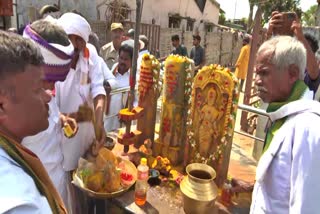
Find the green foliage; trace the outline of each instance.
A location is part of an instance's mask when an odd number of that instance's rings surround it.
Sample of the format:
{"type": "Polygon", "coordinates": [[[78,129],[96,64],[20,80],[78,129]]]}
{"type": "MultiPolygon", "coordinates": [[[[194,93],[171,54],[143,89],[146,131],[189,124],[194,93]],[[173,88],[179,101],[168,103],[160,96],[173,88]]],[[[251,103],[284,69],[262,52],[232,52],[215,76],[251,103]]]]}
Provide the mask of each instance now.
{"type": "Polygon", "coordinates": [[[296,12],[299,17],[301,14],[301,9],[299,8],[300,0],[273,0],[271,1],[266,1],[262,7],[263,15],[263,19],[264,23],[267,23],[269,20],[273,11],[286,12],[291,11],[296,12]]]}
{"type": "Polygon", "coordinates": [[[315,26],[315,19],[317,7],[319,5],[314,5],[310,7],[307,11],[302,14],[302,19],[301,19],[304,26],[315,26]]]}
{"type": "Polygon", "coordinates": [[[248,18],[243,17],[243,19],[242,17],[240,21],[245,24],[248,24],[248,18]]]}
{"type": "Polygon", "coordinates": [[[225,25],[224,24],[226,20],[225,14],[224,13],[220,13],[219,15],[219,19],[218,23],[221,25],[225,25]]]}

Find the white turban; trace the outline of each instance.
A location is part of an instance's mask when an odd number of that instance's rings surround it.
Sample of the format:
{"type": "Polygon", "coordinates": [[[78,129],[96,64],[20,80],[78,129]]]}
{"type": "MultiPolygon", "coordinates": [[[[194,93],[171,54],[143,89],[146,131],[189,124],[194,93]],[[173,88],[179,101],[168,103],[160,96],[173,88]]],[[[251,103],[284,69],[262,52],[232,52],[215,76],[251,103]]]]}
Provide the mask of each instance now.
{"type": "Polygon", "coordinates": [[[64,13],[58,20],[58,24],[63,27],[63,28],[68,35],[73,34],[79,36],[85,40],[87,42],[88,42],[90,33],[91,33],[91,29],[89,23],[81,16],[77,14],[73,13],[64,13]]]}

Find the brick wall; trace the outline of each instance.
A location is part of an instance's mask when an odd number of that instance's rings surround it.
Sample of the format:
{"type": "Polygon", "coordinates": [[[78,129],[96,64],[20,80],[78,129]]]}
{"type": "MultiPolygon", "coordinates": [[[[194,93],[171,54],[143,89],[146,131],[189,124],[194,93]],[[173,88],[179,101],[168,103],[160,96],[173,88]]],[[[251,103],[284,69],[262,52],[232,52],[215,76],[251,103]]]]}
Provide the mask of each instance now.
{"type": "Polygon", "coordinates": [[[206,64],[212,64],[219,63],[220,52],[221,44],[221,32],[209,32],[211,33],[207,33],[205,37],[205,46],[206,64]]]}
{"type": "Polygon", "coordinates": [[[94,33],[96,33],[99,38],[100,46],[101,47],[105,44],[107,43],[107,33],[106,35],[107,27],[107,22],[99,21],[89,21],[91,28],[94,33]]]}
{"type": "MultiPolygon", "coordinates": [[[[206,64],[213,64],[215,63],[223,65],[227,65],[234,64],[236,61],[240,52],[242,45],[242,39],[238,37],[238,33],[234,33],[225,31],[219,31],[215,32],[200,32],[199,34],[202,39],[200,45],[205,48],[206,64]]],[[[178,34],[182,43],[186,46],[189,55],[192,47],[193,37],[192,38],[193,33],[189,31],[183,31],[180,29],[165,28],[161,28],[160,35],[160,57],[166,56],[170,53],[173,48],[171,44],[171,35],[178,34]]]]}
{"type": "Polygon", "coordinates": [[[172,49],[171,40],[171,36],[175,34],[179,34],[181,38],[182,31],[180,29],[170,28],[161,28],[160,33],[160,49],[159,47],[160,55],[161,57],[169,55],[173,48],[172,49]]]}
{"type": "MultiPolygon", "coordinates": [[[[238,37],[238,33],[234,33],[226,31],[220,32],[222,31],[210,32],[200,31],[199,34],[202,39],[200,45],[205,48],[206,64],[220,64],[226,66],[226,65],[235,64],[241,49],[242,45],[242,39],[238,37]]],[[[159,49],[161,57],[169,55],[173,48],[171,44],[171,35],[178,34],[182,43],[186,46],[189,55],[192,47],[193,39],[193,32],[189,31],[182,31],[181,29],[171,28],[160,28],[160,45],[159,49]]],[[[98,21],[90,21],[91,26],[93,32],[97,33],[100,40],[100,45],[102,46],[110,41],[110,35],[106,34],[107,30],[106,22],[98,21]]]]}

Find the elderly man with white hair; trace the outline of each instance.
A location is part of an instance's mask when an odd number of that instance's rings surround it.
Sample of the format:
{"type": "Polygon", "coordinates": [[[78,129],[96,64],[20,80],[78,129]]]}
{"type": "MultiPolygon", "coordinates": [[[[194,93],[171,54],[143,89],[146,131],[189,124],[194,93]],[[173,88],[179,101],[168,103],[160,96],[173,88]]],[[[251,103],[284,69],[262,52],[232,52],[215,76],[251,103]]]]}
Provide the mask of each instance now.
{"type": "Polygon", "coordinates": [[[64,82],[58,82],[56,85],[56,100],[61,112],[66,113],[77,118],[79,107],[82,106],[90,107],[94,109],[95,122],[96,130],[98,130],[100,136],[95,136],[95,130],[92,122],[83,122],[78,124],[79,129],[77,135],[71,139],[63,138],[62,146],[64,155],[64,169],[67,171],[71,171],[77,168],[79,158],[89,149],[91,145],[103,145],[105,140],[105,134],[103,122],[103,116],[105,101],[105,90],[103,86],[103,75],[101,69],[99,57],[95,49],[95,47],[88,43],[88,41],[91,30],[89,23],[80,15],[73,13],[66,13],[58,19],[58,24],[63,27],[74,47],[75,52],[69,73],[64,82]],[[96,143],[92,144],[97,137],[96,143]]]}
{"type": "Polygon", "coordinates": [[[292,37],[286,36],[279,36],[271,39],[262,44],[258,51],[255,65],[256,77],[256,84],[260,98],[265,102],[270,103],[266,111],[270,114],[271,124],[268,130],[264,148],[264,152],[257,167],[256,177],[250,213],[319,213],[317,201],[320,196],[320,170],[319,166],[320,160],[320,138],[318,126],[315,124],[320,124],[320,104],[312,100],[314,95],[308,88],[303,81],[304,73],[306,65],[306,50],[302,43],[292,37]]]}

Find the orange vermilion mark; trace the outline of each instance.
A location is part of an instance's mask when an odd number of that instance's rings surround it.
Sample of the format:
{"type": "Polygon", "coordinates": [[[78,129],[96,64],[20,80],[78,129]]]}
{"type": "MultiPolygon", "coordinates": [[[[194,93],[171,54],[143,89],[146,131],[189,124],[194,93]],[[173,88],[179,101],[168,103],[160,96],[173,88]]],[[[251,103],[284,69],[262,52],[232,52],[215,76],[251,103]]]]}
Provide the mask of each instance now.
{"type": "Polygon", "coordinates": [[[83,52],[83,54],[85,58],[89,58],[90,53],[89,55],[89,50],[86,46],[83,52]]]}

